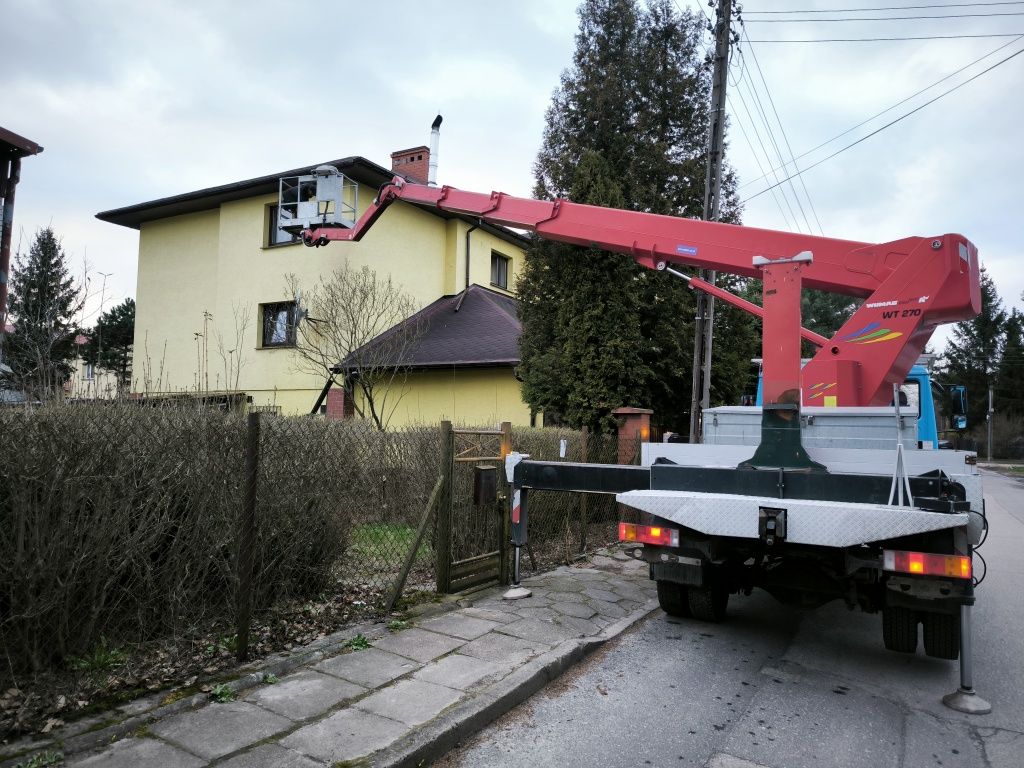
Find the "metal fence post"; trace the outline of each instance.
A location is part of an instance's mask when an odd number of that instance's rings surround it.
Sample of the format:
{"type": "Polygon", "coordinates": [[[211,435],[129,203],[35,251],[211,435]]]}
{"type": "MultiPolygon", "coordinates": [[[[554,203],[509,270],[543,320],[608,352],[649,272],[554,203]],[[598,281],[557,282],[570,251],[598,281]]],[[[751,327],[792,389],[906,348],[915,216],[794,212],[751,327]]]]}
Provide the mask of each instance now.
{"type": "Polygon", "coordinates": [[[238,555],[237,559],[238,579],[236,629],[236,656],[239,661],[245,661],[248,657],[253,598],[253,578],[257,493],[259,466],[260,412],[248,413],[245,458],[245,485],[242,508],[238,528],[238,555]]]}
{"type": "MultiPolygon", "coordinates": [[[[580,528],[580,553],[586,553],[588,519],[588,494],[582,493],[579,496],[580,528]]],[[[580,461],[583,463],[589,463],[589,427],[583,426],[581,430],[581,454],[580,461]]]]}
{"type": "Polygon", "coordinates": [[[437,530],[436,567],[435,566],[437,593],[447,594],[450,584],[452,533],[451,529],[454,464],[454,437],[452,423],[444,420],[441,424],[441,452],[439,472],[444,479],[436,519],[437,530]]]}
{"type": "Polygon", "coordinates": [[[508,509],[507,497],[510,486],[505,478],[505,458],[511,453],[512,443],[511,422],[501,422],[501,439],[499,473],[501,486],[507,490],[498,504],[499,524],[499,583],[504,585],[510,582],[509,553],[509,546],[511,542],[511,521],[508,509]]]}

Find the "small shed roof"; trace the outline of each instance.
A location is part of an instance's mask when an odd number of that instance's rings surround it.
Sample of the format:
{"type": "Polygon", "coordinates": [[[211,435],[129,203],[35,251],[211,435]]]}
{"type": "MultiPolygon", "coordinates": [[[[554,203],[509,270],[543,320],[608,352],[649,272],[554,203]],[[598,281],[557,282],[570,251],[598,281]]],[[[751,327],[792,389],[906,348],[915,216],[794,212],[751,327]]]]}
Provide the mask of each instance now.
{"type": "MultiPolygon", "coordinates": [[[[518,316],[518,301],[512,297],[473,284],[463,293],[441,297],[419,312],[378,337],[371,345],[411,323],[421,322],[425,325],[422,334],[404,360],[395,362],[416,369],[471,367],[517,366],[520,361],[518,342],[522,329],[518,316]]],[[[336,372],[344,373],[350,366],[347,358],[336,367],[336,372]]]]}

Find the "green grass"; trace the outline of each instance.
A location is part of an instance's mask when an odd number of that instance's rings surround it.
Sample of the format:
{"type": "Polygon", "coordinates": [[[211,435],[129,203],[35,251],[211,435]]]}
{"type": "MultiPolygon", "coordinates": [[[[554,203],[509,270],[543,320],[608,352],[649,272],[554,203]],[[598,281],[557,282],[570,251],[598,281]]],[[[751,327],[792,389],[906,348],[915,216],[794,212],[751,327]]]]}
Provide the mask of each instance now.
{"type": "Polygon", "coordinates": [[[229,685],[222,683],[213,686],[209,696],[219,703],[224,703],[232,701],[236,699],[237,694],[229,685]]]}
{"type": "MultiPolygon", "coordinates": [[[[360,525],[354,529],[348,555],[369,559],[404,557],[412,545],[415,538],[416,530],[410,526],[376,523],[360,525]]],[[[416,563],[427,564],[433,562],[433,554],[426,534],[417,552],[416,563]]]]}

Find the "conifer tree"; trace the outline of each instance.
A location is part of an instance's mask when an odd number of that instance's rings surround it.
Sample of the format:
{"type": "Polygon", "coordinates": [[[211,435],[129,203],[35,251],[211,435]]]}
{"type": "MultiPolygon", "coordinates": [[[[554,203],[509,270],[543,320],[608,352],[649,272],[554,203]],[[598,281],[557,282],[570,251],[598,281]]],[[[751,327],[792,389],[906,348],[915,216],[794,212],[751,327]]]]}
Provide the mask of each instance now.
{"type": "MultiPolygon", "coordinates": [[[[572,66],[564,72],[549,108],[542,146],[535,164],[537,198],[567,197],[575,202],[692,217],[702,212],[711,72],[700,41],[702,23],[690,12],[679,13],[670,0],[652,0],[643,8],[634,0],[583,0],[572,66]]],[[[694,298],[681,280],[637,267],[628,257],[537,240],[530,249],[518,287],[523,325],[520,374],[526,400],[549,419],[557,414],[570,424],[607,430],[615,427],[610,411],[622,405],[652,407],[665,427],[679,430],[688,422],[693,335],[694,298]]],[[[753,322],[718,303],[715,333],[730,332],[716,347],[715,401],[737,403],[743,386],[729,351],[745,361],[757,350],[753,322]]],[[[723,220],[739,220],[734,176],[728,172],[723,183],[723,220]]]]}
{"type": "Polygon", "coordinates": [[[964,385],[967,389],[968,423],[971,428],[984,423],[988,405],[988,387],[996,385],[996,376],[1002,354],[1007,315],[992,279],[982,266],[980,280],[982,305],[980,314],[974,318],[956,323],[946,347],[941,366],[941,379],[943,383],[964,385]]]}
{"type": "Polygon", "coordinates": [[[997,372],[994,395],[994,407],[996,411],[1012,416],[1024,416],[1024,315],[1013,308],[1004,326],[1004,341],[997,372]]]}
{"type": "Polygon", "coordinates": [[[51,397],[58,393],[70,374],[75,353],[74,344],[77,328],[73,318],[81,306],[81,295],[68,269],[67,256],[51,227],[38,230],[27,255],[19,254],[16,258],[10,284],[9,305],[10,320],[15,329],[5,340],[5,360],[13,372],[14,385],[22,387],[34,397],[41,398],[51,397]]]}
{"type": "Polygon", "coordinates": [[[83,361],[115,374],[119,388],[126,388],[131,384],[135,315],[135,301],[127,297],[124,301],[103,313],[89,335],[89,341],[82,350],[83,361]]]}

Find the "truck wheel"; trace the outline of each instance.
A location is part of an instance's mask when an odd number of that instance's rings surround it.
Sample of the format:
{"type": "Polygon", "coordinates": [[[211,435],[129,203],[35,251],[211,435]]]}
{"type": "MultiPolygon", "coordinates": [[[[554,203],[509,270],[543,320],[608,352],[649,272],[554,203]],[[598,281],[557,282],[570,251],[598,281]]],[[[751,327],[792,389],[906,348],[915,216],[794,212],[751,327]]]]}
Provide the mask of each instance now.
{"type": "Polygon", "coordinates": [[[715,622],[721,622],[725,617],[729,594],[727,590],[721,585],[714,584],[704,587],[689,587],[688,592],[688,606],[693,617],[702,621],[715,622]]]}
{"type": "Polygon", "coordinates": [[[952,614],[926,613],[922,615],[924,648],[927,656],[942,659],[954,660],[958,658],[960,650],[960,625],[959,616],[952,614]]]}
{"type": "Polygon", "coordinates": [[[917,625],[918,621],[917,615],[913,610],[902,607],[888,607],[882,609],[883,639],[884,645],[887,650],[905,653],[916,653],[918,641],[917,625]]]}
{"type": "Polygon", "coordinates": [[[688,587],[674,582],[659,580],[656,583],[659,604],[663,611],[670,616],[689,618],[691,614],[688,601],[688,587]]]}

